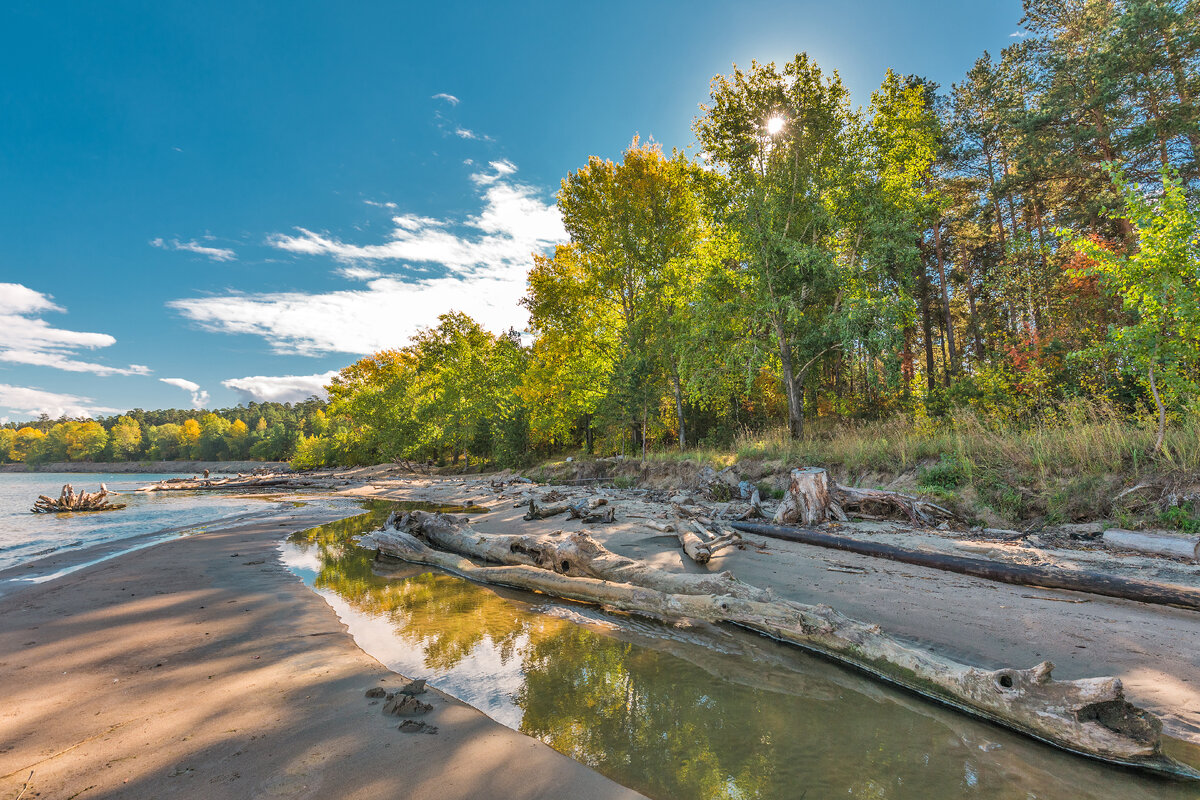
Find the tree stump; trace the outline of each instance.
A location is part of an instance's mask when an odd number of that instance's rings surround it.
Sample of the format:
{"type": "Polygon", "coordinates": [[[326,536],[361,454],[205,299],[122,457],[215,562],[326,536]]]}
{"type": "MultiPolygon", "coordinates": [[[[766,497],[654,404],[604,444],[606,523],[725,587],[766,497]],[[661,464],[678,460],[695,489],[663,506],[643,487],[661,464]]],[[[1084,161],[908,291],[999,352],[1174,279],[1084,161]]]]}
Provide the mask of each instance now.
{"type": "Polygon", "coordinates": [[[773,519],[774,524],[787,524],[798,523],[805,526],[817,525],[832,519],[846,520],[845,514],[833,498],[830,485],[835,486],[830,479],[826,470],[816,467],[792,470],[788,490],[773,519]]]}

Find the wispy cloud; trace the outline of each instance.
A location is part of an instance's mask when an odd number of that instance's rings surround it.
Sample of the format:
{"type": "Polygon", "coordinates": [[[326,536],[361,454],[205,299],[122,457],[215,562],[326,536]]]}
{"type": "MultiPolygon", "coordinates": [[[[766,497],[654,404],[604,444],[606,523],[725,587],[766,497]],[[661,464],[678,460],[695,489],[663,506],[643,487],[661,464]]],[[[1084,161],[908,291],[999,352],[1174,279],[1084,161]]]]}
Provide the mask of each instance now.
{"type": "Polygon", "coordinates": [[[1009,34],[1010,38],[1017,38],[1019,39],[1027,37],[1032,34],[1028,31],[1019,30],[1009,34]]]}
{"type": "Polygon", "coordinates": [[[149,367],[134,364],[127,367],[118,367],[80,360],[76,357],[79,350],[109,347],[117,340],[109,334],[72,331],[53,327],[40,317],[47,312],[62,313],[66,310],[54,303],[49,295],[31,289],[21,284],[0,283],[0,361],[49,367],[71,372],[85,372],[103,376],[149,374],[149,367]]]}
{"type": "Polygon", "coordinates": [[[299,292],[242,294],[174,300],[168,305],[212,331],[262,335],[277,352],[310,355],[337,352],[361,354],[404,345],[419,327],[435,324],[437,316],[452,309],[467,313],[493,330],[525,326],[525,316],[519,306],[533,252],[540,252],[567,239],[557,207],[536,188],[514,181],[516,166],[499,160],[486,172],[471,176],[480,194],[481,212],[462,220],[438,219],[409,214],[392,217],[394,228],[385,241],[370,243],[347,242],[338,237],[301,228],[294,234],[278,234],[269,238],[270,245],[293,254],[331,257],[342,265],[336,270],[349,279],[366,281],[366,287],[312,294],[299,292]],[[380,268],[390,262],[404,268],[408,275],[383,274],[380,268]]]}
{"type": "Polygon", "coordinates": [[[469,140],[490,142],[494,141],[491,137],[484,135],[463,127],[459,126],[455,128],[454,133],[458,137],[469,140]]]}
{"type": "Polygon", "coordinates": [[[56,393],[29,387],[0,384],[0,408],[5,409],[20,418],[30,419],[45,414],[52,418],[66,417],[94,417],[100,415],[118,413],[122,410],[95,404],[91,398],[68,394],[56,393]]]}
{"type": "Polygon", "coordinates": [[[323,399],[327,396],[324,388],[339,371],[333,370],[325,373],[305,376],[251,376],[226,380],[222,381],[222,385],[238,393],[243,401],[270,402],[301,402],[314,395],[323,399]]]}
{"type": "Polygon", "coordinates": [[[440,93],[433,95],[431,99],[447,101],[452,106],[457,106],[461,100],[457,97],[447,93],[440,93]]]}
{"type": "Polygon", "coordinates": [[[204,407],[209,402],[209,392],[201,390],[199,385],[192,381],[180,378],[159,378],[161,382],[177,387],[191,394],[191,402],[194,408],[199,409],[204,407]]]}
{"type": "Polygon", "coordinates": [[[157,238],[150,241],[151,246],[167,250],[184,251],[204,256],[214,261],[223,262],[236,260],[237,256],[234,250],[227,248],[214,247],[200,244],[194,240],[183,242],[177,239],[165,240],[161,238],[157,238]]]}

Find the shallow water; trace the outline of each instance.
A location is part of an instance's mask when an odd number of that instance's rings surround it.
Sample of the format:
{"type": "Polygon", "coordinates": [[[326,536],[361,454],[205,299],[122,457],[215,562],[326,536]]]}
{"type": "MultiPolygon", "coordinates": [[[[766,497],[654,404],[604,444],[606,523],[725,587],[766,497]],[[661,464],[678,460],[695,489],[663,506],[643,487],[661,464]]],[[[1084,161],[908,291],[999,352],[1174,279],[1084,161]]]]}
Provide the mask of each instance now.
{"type": "Polygon", "coordinates": [[[296,534],[283,545],[284,562],[330,602],[363,649],[397,672],[419,678],[625,785],[656,798],[740,800],[744,798],[1013,798],[1059,800],[1083,798],[1196,798],[1197,787],[1133,773],[1065,753],[886,686],[799,650],[739,630],[707,625],[668,625],[529,593],[488,588],[436,571],[399,562],[374,563],[373,552],[356,547],[350,537],[379,526],[389,509],[378,505],[373,512],[296,534]]]}
{"type": "Polygon", "coordinates": [[[135,488],[172,476],[159,474],[47,473],[0,473],[0,570],[18,565],[65,550],[77,549],[167,529],[186,529],[221,518],[238,517],[277,508],[277,504],[258,499],[212,493],[171,492],[167,493],[136,493],[135,488]],[[128,508],[114,511],[66,514],[33,514],[30,510],[39,493],[58,498],[63,484],[70,483],[79,491],[97,492],[102,481],[111,492],[121,493],[111,502],[126,503],[128,508]]]}

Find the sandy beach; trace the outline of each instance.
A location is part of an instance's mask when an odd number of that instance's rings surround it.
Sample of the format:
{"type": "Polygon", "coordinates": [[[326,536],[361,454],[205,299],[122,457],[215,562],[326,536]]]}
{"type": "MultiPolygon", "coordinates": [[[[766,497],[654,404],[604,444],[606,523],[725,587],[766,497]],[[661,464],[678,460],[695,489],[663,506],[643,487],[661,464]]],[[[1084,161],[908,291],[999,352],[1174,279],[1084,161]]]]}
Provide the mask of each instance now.
{"type": "Polygon", "coordinates": [[[424,720],[438,728],[438,735],[406,734],[363,695],[368,687],[399,687],[408,681],[361,652],[328,605],[278,562],[278,542],[288,533],[329,519],[328,511],[205,533],[161,544],[97,564],[51,581],[10,592],[0,599],[0,684],[5,687],[0,722],[0,796],[32,798],[311,798],[631,798],[641,796],[434,689],[422,697],[435,706],[424,720]]]}

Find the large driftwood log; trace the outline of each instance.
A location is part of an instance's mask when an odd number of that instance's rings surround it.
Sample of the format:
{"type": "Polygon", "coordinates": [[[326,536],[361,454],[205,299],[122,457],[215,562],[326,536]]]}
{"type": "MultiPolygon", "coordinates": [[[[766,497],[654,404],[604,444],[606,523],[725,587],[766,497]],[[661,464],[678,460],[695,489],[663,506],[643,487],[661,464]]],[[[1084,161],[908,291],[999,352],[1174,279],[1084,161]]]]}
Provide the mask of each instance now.
{"type": "Polygon", "coordinates": [[[576,577],[588,577],[643,586],[653,586],[667,592],[683,594],[717,594],[764,601],[772,599],[769,592],[738,581],[729,571],[713,574],[678,573],[649,567],[642,563],[611,552],[585,532],[514,535],[482,533],[462,525],[452,517],[424,512],[413,512],[395,519],[389,518],[388,526],[400,530],[416,530],[435,547],[495,563],[532,566],[576,577]]]}
{"type": "Polygon", "coordinates": [[[55,499],[40,494],[31,511],[37,513],[89,512],[98,511],[119,510],[125,508],[127,504],[115,504],[107,502],[109,493],[105,484],[101,483],[99,492],[94,493],[82,492],[76,494],[71,484],[64,485],[59,498],[55,499]]]}
{"type": "Polygon", "coordinates": [[[953,512],[924,500],[897,492],[840,486],[830,478],[825,470],[817,467],[809,467],[802,469],[793,469],[790,475],[789,487],[772,520],[777,525],[794,523],[806,526],[818,525],[830,520],[846,521],[848,511],[855,511],[870,517],[899,513],[915,524],[935,524],[938,520],[955,519],[953,512]]]}
{"type": "Polygon", "coordinates": [[[569,575],[579,544],[568,536],[554,542],[543,536],[539,556],[549,566],[480,566],[461,555],[428,547],[413,531],[433,542],[451,537],[476,557],[489,560],[488,556],[525,557],[499,547],[504,537],[492,537],[458,529],[454,522],[416,513],[401,520],[408,530],[372,532],[360,543],[389,556],[446,569],[473,580],[537,591],[569,599],[603,604],[619,610],[669,619],[687,618],[736,624],[826,655],[918,693],[1072,751],[1118,763],[1200,779],[1200,773],[1161,753],[1161,722],[1151,714],[1126,702],[1120,680],[1112,677],[1061,681],[1051,679],[1052,664],[1046,661],[1029,669],[983,669],[965,665],[888,637],[876,626],[852,620],[825,606],[810,606],[784,601],[767,602],[718,593],[678,594],[658,587],[569,575]]]}
{"type": "Polygon", "coordinates": [[[1102,537],[1103,542],[1112,547],[1159,555],[1164,555],[1187,558],[1193,560],[1200,560],[1200,538],[1193,536],[1177,536],[1143,533],[1119,529],[1104,530],[1102,537]]]}
{"type": "Polygon", "coordinates": [[[231,478],[211,479],[184,478],[166,479],[141,487],[136,491],[145,492],[215,490],[232,490],[270,488],[301,488],[315,485],[314,481],[301,479],[283,474],[265,474],[267,475],[249,476],[239,475],[231,478]]]}
{"type": "Polygon", "coordinates": [[[1091,572],[1012,564],[976,558],[904,549],[879,542],[865,541],[798,528],[736,522],[731,527],[744,532],[887,559],[1012,584],[1078,591],[1149,603],[1169,605],[1200,611],[1200,591],[1181,586],[1148,582],[1091,572]]]}

